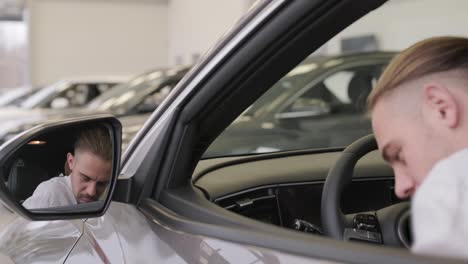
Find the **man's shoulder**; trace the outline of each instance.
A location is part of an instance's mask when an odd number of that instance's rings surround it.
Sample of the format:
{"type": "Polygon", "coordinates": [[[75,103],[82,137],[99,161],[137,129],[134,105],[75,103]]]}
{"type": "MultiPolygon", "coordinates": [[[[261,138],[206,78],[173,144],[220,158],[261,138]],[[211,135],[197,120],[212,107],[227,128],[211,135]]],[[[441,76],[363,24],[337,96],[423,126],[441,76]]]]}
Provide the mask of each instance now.
{"type": "Polygon", "coordinates": [[[64,206],[69,205],[74,203],[73,195],[69,192],[72,192],[67,181],[69,181],[68,176],[58,176],[44,182],[38,185],[34,192],[32,196],[27,199],[23,204],[26,208],[41,208],[57,206],[64,206]]]}
{"type": "Polygon", "coordinates": [[[45,188],[53,188],[57,186],[67,185],[67,178],[65,178],[69,176],[58,176],[50,179],[41,183],[40,183],[36,189],[37,190],[45,188]]]}

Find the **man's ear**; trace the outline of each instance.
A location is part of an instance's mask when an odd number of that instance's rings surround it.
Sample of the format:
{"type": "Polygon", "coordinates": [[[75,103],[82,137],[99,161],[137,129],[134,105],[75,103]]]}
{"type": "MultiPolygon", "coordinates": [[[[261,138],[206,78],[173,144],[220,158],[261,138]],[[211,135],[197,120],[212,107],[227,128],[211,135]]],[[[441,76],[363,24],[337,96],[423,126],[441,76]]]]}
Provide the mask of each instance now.
{"type": "Polygon", "coordinates": [[[73,167],[75,160],[73,154],[69,153],[67,153],[67,161],[68,167],[70,170],[71,171],[73,170],[74,166],[73,167]]]}
{"type": "Polygon", "coordinates": [[[460,107],[458,102],[455,98],[453,93],[445,87],[437,83],[428,83],[424,85],[423,90],[424,95],[423,102],[424,107],[423,110],[426,117],[430,118],[438,122],[441,122],[450,128],[454,128],[459,125],[460,119],[460,107]]]}

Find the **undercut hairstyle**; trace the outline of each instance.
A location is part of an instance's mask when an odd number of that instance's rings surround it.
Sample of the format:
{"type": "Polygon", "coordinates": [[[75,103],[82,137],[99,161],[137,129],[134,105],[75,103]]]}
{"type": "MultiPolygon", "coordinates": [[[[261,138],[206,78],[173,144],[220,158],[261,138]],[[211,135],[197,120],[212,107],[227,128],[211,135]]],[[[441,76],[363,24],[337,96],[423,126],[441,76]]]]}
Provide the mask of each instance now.
{"type": "Polygon", "coordinates": [[[379,100],[383,97],[387,95],[397,87],[403,84],[426,76],[431,74],[455,70],[460,70],[465,73],[468,80],[468,38],[444,36],[446,37],[434,37],[416,43],[403,51],[392,59],[386,68],[383,72],[376,85],[369,95],[367,102],[367,108],[370,113],[379,100]]]}
{"type": "Polygon", "coordinates": [[[101,126],[96,126],[81,130],[74,145],[74,153],[88,151],[99,157],[105,161],[112,161],[112,153],[113,148],[109,132],[105,127],[101,126]]]}

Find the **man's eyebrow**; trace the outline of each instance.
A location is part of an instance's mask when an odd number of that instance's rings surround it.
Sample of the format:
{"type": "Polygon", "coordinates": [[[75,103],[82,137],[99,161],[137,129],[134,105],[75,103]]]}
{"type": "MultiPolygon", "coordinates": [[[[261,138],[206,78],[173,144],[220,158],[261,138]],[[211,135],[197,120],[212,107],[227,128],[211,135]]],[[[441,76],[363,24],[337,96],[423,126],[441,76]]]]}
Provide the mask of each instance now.
{"type": "Polygon", "coordinates": [[[85,174],[80,171],[79,172],[81,175],[86,177],[92,180],[96,180],[94,179],[90,176],[85,174]]]}
{"type": "Polygon", "coordinates": [[[391,158],[389,153],[389,149],[392,147],[392,143],[390,142],[391,143],[387,143],[382,149],[382,155],[383,159],[387,162],[390,162],[391,158]]]}
{"type": "Polygon", "coordinates": [[[384,145],[384,146],[382,149],[382,155],[384,160],[390,163],[394,161],[397,157],[398,153],[401,149],[401,144],[400,146],[399,142],[391,141],[384,145]]]}

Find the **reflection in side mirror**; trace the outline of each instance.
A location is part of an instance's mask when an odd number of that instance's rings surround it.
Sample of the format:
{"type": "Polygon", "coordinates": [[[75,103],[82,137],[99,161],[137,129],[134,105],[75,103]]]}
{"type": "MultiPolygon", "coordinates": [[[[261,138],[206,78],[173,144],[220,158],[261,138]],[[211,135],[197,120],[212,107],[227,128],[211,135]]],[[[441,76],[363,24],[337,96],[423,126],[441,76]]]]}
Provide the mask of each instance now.
{"type": "Polygon", "coordinates": [[[69,107],[70,103],[68,99],[63,97],[57,97],[59,98],[55,98],[51,103],[51,108],[56,109],[63,109],[69,107]]]}
{"type": "Polygon", "coordinates": [[[119,168],[121,133],[120,123],[114,117],[102,117],[98,118],[83,118],[83,120],[63,121],[59,123],[35,127],[23,133],[0,149],[1,180],[3,185],[0,189],[0,198],[17,212],[33,220],[43,220],[66,219],[101,215],[108,206],[119,168]]]}
{"type": "Polygon", "coordinates": [[[323,116],[327,115],[331,113],[331,106],[326,102],[320,99],[312,98],[300,98],[295,101],[288,111],[276,114],[275,117],[277,119],[290,119],[312,117],[316,117],[323,116]]]}

